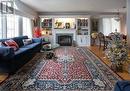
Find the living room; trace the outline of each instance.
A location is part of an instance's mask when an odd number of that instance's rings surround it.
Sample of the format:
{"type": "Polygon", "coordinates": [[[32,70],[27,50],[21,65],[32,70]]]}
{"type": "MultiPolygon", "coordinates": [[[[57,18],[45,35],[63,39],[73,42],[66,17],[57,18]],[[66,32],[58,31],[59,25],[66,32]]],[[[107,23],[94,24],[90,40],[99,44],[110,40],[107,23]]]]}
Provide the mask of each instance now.
{"type": "Polygon", "coordinates": [[[46,0],[48,1],[40,0],[0,0],[0,11],[1,9],[0,18],[0,78],[0,91],[49,91],[47,90],[54,91],[108,91],[130,91],[130,50],[130,31],[128,31],[130,28],[130,21],[128,21],[130,18],[130,0],[96,0],[98,1],[90,0],[46,0]]]}

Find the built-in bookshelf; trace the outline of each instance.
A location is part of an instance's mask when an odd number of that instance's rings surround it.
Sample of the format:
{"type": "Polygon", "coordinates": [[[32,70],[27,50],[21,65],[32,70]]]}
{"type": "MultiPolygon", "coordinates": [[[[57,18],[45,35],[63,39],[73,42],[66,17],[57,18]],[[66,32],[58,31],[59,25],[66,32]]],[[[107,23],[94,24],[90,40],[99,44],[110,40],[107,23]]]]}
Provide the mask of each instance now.
{"type": "Polygon", "coordinates": [[[42,18],[41,23],[42,28],[46,28],[51,29],[52,27],[52,19],[50,18],[42,18]]]}
{"type": "Polygon", "coordinates": [[[41,18],[41,23],[42,35],[51,35],[52,33],[52,18],[41,18]]]}
{"type": "Polygon", "coordinates": [[[80,17],[82,18],[77,18],[77,43],[79,46],[83,46],[90,45],[90,30],[89,25],[90,27],[89,22],[89,18],[87,17],[80,17]]]}
{"type": "Polygon", "coordinates": [[[80,35],[88,35],[89,30],[88,29],[88,18],[78,18],[77,21],[77,34],[80,35]]]}
{"type": "Polygon", "coordinates": [[[80,27],[88,27],[88,18],[81,18],[76,21],[78,21],[77,26],[80,27]]]}

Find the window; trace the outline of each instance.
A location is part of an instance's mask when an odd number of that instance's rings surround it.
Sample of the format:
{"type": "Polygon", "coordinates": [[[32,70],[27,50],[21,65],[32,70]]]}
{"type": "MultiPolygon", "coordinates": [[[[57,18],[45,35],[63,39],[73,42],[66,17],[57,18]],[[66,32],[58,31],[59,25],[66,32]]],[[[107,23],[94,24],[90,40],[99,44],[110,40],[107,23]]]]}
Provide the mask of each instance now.
{"type": "MultiPolygon", "coordinates": [[[[14,7],[13,8],[19,11],[17,5],[15,4],[18,4],[19,5],[17,1],[17,0],[14,2],[14,0],[4,0],[1,5],[4,5],[0,7],[3,9],[4,9],[2,14],[1,12],[0,15],[0,39],[5,38],[10,38],[19,36],[26,35],[30,37],[32,37],[31,21],[29,18],[24,17],[14,14],[15,13],[12,11],[13,12],[13,14],[11,13],[10,8],[4,6],[6,5],[10,7],[14,7]],[[22,20],[23,18],[23,22],[22,20]]],[[[11,8],[11,10],[14,10],[12,8],[11,8]]],[[[21,13],[20,14],[21,16],[21,13]]]]}
{"type": "Polygon", "coordinates": [[[28,37],[32,38],[32,32],[31,23],[31,19],[24,17],[23,18],[23,35],[27,35],[28,37]]]}
{"type": "Polygon", "coordinates": [[[15,15],[15,17],[14,24],[15,22],[14,27],[14,35],[15,37],[19,36],[19,17],[21,16],[15,15]]]}
{"type": "Polygon", "coordinates": [[[19,28],[18,25],[19,23],[18,22],[19,16],[13,15],[7,15],[7,38],[10,38],[18,36],[19,29],[17,28],[19,28]]]}
{"type": "Polygon", "coordinates": [[[12,15],[7,15],[7,38],[9,38],[13,37],[14,31],[14,16],[12,15]]]}
{"type": "Polygon", "coordinates": [[[115,32],[116,28],[118,33],[119,31],[120,33],[120,21],[117,21],[113,18],[103,18],[102,22],[103,20],[103,31],[104,35],[107,35],[112,32],[115,32]]]}
{"type": "Polygon", "coordinates": [[[3,38],[9,38],[16,37],[20,35],[26,35],[30,37],[32,37],[32,32],[31,23],[31,19],[25,17],[17,16],[19,15],[10,14],[6,14],[4,15],[0,15],[0,39],[3,38]],[[20,21],[20,18],[24,19],[22,20],[24,21],[20,21]]]}
{"type": "Polygon", "coordinates": [[[117,21],[113,18],[111,19],[112,23],[112,32],[115,32],[115,29],[117,29],[117,32],[120,32],[120,21],[117,21]]]}

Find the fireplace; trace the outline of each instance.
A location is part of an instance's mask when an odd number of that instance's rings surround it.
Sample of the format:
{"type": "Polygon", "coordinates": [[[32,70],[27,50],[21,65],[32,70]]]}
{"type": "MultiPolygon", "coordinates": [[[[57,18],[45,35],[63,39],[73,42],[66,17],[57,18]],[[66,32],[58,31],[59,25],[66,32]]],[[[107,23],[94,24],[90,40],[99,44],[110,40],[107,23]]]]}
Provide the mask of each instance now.
{"type": "Polygon", "coordinates": [[[62,30],[54,30],[53,33],[54,37],[53,41],[54,39],[54,44],[60,44],[62,46],[69,46],[73,45],[73,41],[77,40],[76,39],[76,31],[74,30],[66,30],[60,29],[62,30]]]}
{"type": "Polygon", "coordinates": [[[71,46],[72,44],[72,36],[70,35],[59,35],[58,38],[58,44],[60,44],[60,46],[71,46]]]}

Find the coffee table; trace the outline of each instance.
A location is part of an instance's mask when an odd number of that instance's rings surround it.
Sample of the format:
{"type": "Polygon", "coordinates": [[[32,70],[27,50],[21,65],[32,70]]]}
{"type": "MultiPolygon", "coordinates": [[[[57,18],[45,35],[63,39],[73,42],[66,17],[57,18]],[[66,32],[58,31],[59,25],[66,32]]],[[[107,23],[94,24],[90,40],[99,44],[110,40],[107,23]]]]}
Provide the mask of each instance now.
{"type": "Polygon", "coordinates": [[[57,44],[53,45],[50,43],[48,44],[44,44],[42,47],[41,52],[53,52],[54,50],[55,49],[59,47],[61,45],[57,44]]]}
{"type": "Polygon", "coordinates": [[[51,44],[46,44],[42,46],[42,51],[48,51],[52,50],[52,48],[51,44]]]}

